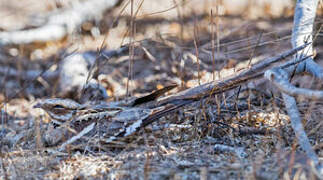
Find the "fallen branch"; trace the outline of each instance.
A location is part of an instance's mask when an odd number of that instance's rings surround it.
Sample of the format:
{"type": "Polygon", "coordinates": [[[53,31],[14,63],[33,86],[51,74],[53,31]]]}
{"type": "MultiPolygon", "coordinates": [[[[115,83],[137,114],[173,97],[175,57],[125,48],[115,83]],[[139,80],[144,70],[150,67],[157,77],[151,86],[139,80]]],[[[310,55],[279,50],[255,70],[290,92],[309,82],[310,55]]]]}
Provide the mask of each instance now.
{"type": "MultiPolygon", "coordinates": [[[[301,147],[306,153],[308,157],[312,160],[317,168],[322,175],[323,173],[323,167],[319,165],[319,160],[311,145],[302,125],[302,119],[295,100],[294,96],[302,96],[313,99],[322,99],[323,91],[318,91],[307,89],[301,88],[297,88],[290,83],[290,79],[295,73],[308,72],[319,79],[323,79],[323,68],[314,62],[311,56],[305,58],[306,60],[295,65],[285,69],[279,68],[274,68],[269,70],[265,73],[265,77],[272,82],[274,86],[278,88],[282,93],[286,108],[291,120],[291,124],[298,140],[298,142],[301,147]]],[[[303,44],[305,40],[312,41],[314,18],[315,20],[316,9],[318,4],[318,0],[309,0],[307,1],[297,0],[294,16],[294,23],[292,35],[292,44],[294,48],[303,44]]],[[[299,51],[295,56],[293,61],[297,61],[297,59],[313,54],[313,50],[312,45],[305,47],[304,51],[299,51]]]]}
{"type": "Polygon", "coordinates": [[[282,92],[288,95],[293,96],[301,96],[309,99],[322,100],[323,100],[323,91],[317,90],[312,90],[305,88],[298,88],[293,85],[289,82],[289,78],[288,73],[284,70],[280,68],[274,68],[270,70],[266,76],[269,80],[270,79],[273,84],[282,92]]]}
{"type": "Polygon", "coordinates": [[[98,17],[102,17],[103,12],[108,9],[113,7],[119,3],[119,0],[90,0],[78,3],[74,3],[70,9],[65,9],[59,10],[47,18],[46,23],[42,26],[37,28],[25,30],[21,30],[9,32],[0,32],[0,45],[17,44],[25,44],[35,42],[45,42],[60,39],[67,35],[71,33],[84,22],[89,20],[98,19],[98,17]]]}
{"type": "MultiPolygon", "coordinates": [[[[308,43],[301,46],[285,52],[275,57],[266,59],[254,65],[249,69],[244,71],[239,74],[221,81],[217,82],[212,82],[208,83],[192,88],[183,91],[161,99],[158,101],[158,105],[171,104],[176,104],[177,99],[181,102],[186,99],[189,100],[199,100],[208,97],[212,95],[221,93],[230,90],[248,82],[263,77],[265,71],[270,68],[273,64],[285,59],[290,56],[295,54],[309,45],[311,43],[308,43]]],[[[287,63],[282,66],[282,68],[287,68],[293,65],[293,63],[287,63]]],[[[305,60],[306,59],[300,59],[298,62],[305,60]]]]}

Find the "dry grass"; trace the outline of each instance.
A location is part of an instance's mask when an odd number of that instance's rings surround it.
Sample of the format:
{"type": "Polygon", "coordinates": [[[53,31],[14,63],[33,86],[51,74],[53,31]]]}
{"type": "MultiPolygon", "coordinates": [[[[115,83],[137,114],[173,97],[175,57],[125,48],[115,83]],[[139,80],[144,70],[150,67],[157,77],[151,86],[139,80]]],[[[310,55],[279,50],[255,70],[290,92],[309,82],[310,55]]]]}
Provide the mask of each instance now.
{"type": "MultiPolygon", "coordinates": [[[[67,152],[58,152],[42,143],[42,136],[49,120],[40,110],[31,108],[36,99],[56,96],[55,82],[46,82],[40,78],[36,80],[25,80],[20,76],[11,76],[5,73],[0,74],[0,101],[4,103],[0,115],[1,122],[0,135],[1,144],[0,155],[0,179],[151,179],[288,179],[294,177],[315,179],[314,172],[305,156],[298,146],[282,101],[280,94],[265,81],[259,80],[242,86],[237,96],[238,89],[190,105],[170,114],[124,141],[111,145],[101,145],[90,139],[84,143],[70,146],[67,152]],[[221,108],[217,108],[217,104],[222,104],[221,108]]],[[[222,78],[236,73],[249,65],[249,60],[254,63],[266,57],[270,57],[290,48],[290,36],[292,25],[292,17],[280,17],[273,19],[260,19],[252,20],[236,16],[218,16],[219,27],[210,28],[210,11],[197,12],[188,16],[185,12],[185,4],[181,4],[176,11],[178,15],[173,18],[165,18],[161,12],[158,16],[139,16],[131,23],[129,16],[119,14],[121,8],[107,13],[99,26],[102,35],[94,38],[87,29],[95,24],[90,22],[80,30],[80,34],[55,42],[17,46],[3,47],[0,51],[0,66],[15,68],[19,72],[35,69],[46,70],[53,67],[67,54],[74,51],[97,50],[105,38],[107,47],[116,48],[132,39],[134,48],[131,55],[113,59],[100,66],[100,72],[105,73],[97,78],[105,87],[112,100],[125,96],[128,83],[128,93],[139,96],[161,87],[170,82],[174,82],[182,86],[178,90],[196,86],[200,83],[210,82],[214,78],[222,78]],[[218,52],[209,39],[214,36],[220,45],[218,52]],[[115,18],[117,24],[114,28],[108,29],[115,18]],[[220,29],[217,34],[214,29],[220,29]],[[127,82],[130,75],[131,81],[127,82]]],[[[304,126],[319,157],[323,158],[322,102],[298,99],[300,109],[304,117],[304,126]]],[[[294,82],[302,87],[322,89],[322,84],[308,77],[297,77],[294,82]]],[[[316,58],[322,66],[323,48],[322,30],[315,44],[317,52],[316,58]]],[[[322,26],[322,17],[316,19],[316,27],[322,26]]],[[[150,12],[157,12],[161,9],[155,9],[150,12]]]]}

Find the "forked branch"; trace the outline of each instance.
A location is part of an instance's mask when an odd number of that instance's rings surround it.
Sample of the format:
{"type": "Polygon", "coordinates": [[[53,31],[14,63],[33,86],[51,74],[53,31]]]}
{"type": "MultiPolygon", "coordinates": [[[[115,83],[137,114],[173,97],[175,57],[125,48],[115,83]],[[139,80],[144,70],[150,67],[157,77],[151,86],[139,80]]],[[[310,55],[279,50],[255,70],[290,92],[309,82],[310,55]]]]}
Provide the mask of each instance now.
{"type": "MultiPolygon", "coordinates": [[[[280,90],[282,94],[288,114],[290,117],[292,126],[299,143],[301,147],[306,153],[309,158],[313,161],[316,167],[321,170],[323,169],[319,167],[319,160],[317,156],[312,148],[308,138],[304,130],[302,123],[302,119],[295,100],[294,96],[303,96],[312,99],[322,99],[323,95],[323,91],[312,90],[303,88],[297,88],[290,83],[290,77],[295,73],[308,72],[318,79],[323,79],[323,68],[314,62],[312,57],[313,53],[313,49],[312,44],[306,47],[303,51],[299,51],[294,57],[292,61],[297,61],[297,59],[307,56],[306,60],[300,63],[295,63],[295,65],[285,69],[279,68],[274,68],[269,70],[265,73],[265,77],[272,82],[272,84],[280,90]]],[[[291,42],[293,47],[301,46],[306,41],[313,41],[313,27],[316,11],[318,0],[297,0],[294,16],[294,23],[291,42]]]]}

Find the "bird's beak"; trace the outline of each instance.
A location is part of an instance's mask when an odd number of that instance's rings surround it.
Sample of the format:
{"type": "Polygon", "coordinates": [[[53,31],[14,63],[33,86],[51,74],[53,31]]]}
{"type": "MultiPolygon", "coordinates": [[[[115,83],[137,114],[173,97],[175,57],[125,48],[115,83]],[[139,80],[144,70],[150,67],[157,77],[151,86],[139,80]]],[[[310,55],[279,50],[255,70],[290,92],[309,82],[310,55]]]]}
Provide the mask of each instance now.
{"type": "Polygon", "coordinates": [[[41,108],[41,103],[38,103],[34,105],[33,108],[41,108]]]}

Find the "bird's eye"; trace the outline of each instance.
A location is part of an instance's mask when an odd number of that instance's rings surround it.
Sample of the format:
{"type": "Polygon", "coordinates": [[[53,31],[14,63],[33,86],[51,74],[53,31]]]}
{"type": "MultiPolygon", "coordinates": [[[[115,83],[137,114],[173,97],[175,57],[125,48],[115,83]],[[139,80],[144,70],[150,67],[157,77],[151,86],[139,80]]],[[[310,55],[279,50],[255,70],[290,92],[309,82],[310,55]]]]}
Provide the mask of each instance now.
{"type": "Polygon", "coordinates": [[[54,106],[53,107],[53,108],[58,109],[63,109],[65,108],[61,105],[56,105],[54,106]]]}

